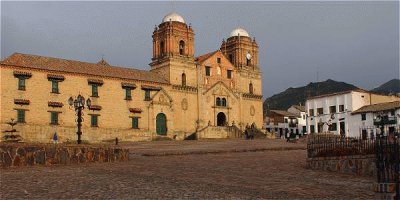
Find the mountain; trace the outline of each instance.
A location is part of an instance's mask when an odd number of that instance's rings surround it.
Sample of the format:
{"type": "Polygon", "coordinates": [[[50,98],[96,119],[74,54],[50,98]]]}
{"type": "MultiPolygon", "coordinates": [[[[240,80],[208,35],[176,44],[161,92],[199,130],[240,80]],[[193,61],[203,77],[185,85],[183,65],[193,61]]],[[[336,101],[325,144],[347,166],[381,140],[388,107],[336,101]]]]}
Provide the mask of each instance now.
{"type": "Polygon", "coordinates": [[[370,91],[384,94],[395,94],[400,93],[400,79],[393,79],[372,90],[370,91]]]}
{"type": "Polygon", "coordinates": [[[338,92],[351,90],[354,89],[358,89],[358,87],[347,83],[334,81],[334,80],[329,79],[322,82],[318,82],[314,83],[312,82],[305,86],[296,88],[289,88],[283,92],[274,95],[270,97],[265,100],[263,106],[265,111],[271,109],[286,110],[292,105],[298,105],[300,104],[304,105],[306,98],[314,96],[321,95],[338,92]]]}

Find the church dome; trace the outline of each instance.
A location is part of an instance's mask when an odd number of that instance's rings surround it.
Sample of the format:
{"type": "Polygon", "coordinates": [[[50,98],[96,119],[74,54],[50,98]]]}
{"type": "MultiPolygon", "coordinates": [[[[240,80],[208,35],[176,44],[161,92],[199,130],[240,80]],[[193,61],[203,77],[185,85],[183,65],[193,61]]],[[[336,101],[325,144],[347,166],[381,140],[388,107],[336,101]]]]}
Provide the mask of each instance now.
{"type": "Polygon", "coordinates": [[[178,22],[185,23],[185,22],[182,16],[175,12],[172,12],[168,14],[163,18],[163,22],[175,21],[178,22]]]}
{"type": "Polygon", "coordinates": [[[237,28],[235,29],[230,33],[230,37],[239,36],[237,35],[248,37],[250,37],[248,33],[245,29],[241,28],[237,28]]]}

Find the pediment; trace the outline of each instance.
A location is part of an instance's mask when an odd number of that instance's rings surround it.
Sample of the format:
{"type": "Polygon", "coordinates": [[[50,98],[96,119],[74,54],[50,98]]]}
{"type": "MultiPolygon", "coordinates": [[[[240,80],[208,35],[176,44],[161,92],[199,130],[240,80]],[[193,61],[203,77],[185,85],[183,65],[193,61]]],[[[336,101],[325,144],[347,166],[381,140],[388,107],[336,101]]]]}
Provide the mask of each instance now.
{"type": "Polygon", "coordinates": [[[221,81],[219,81],[213,85],[207,90],[203,93],[203,95],[210,94],[221,96],[230,96],[234,97],[238,99],[239,97],[227,86],[226,85],[226,84],[221,81]]]}
{"type": "Polygon", "coordinates": [[[158,91],[151,97],[153,105],[154,104],[166,105],[171,106],[173,101],[173,100],[169,94],[163,89],[162,89],[158,91]]]}

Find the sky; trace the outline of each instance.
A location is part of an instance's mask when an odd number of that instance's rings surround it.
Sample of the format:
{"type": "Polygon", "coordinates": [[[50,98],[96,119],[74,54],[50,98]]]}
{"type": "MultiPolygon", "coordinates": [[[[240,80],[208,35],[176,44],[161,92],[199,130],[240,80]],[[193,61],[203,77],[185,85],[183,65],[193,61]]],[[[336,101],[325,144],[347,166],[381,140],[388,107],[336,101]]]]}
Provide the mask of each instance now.
{"type": "Polygon", "coordinates": [[[198,56],[219,49],[223,39],[228,37],[231,31],[237,27],[241,27],[247,30],[252,38],[254,36],[259,46],[259,63],[262,73],[264,98],[283,91],[290,87],[300,87],[309,83],[329,79],[346,82],[365,89],[372,89],[391,79],[399,77],[399,1],[383,2],[285,2],[281,1],[267,2],[225,2],[165,2],[82,2],[7,2],[1,1],[1,60],[15,52],[77,60],[88,62],[97,62],[103,58],[112,65],[129,67],[148,70],[152,54],[152,35],[155,25],[159,25],[166,14],[173,11],[182,15],[186,22],[191,24],[195,33],[195,55],[198,56]]]}

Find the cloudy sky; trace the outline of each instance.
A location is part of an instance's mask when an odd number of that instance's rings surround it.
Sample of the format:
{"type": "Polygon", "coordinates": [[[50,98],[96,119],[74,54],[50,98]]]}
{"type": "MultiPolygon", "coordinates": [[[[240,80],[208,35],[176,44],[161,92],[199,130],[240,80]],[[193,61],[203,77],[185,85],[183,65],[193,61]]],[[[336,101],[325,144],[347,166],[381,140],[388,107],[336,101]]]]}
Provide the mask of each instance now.
{"type": "Polygon", "coordinates": [[[131,67],[148,70],[152,51],[152,40],[151,35],[155,25],[159,24],[164,16],[173,10],[181,14],[187,23],[191,23],[195,33],[196,56],[219,49],[222,39],[227,37],[234,28],[243,26],[256,40],[260,48],[260,64],[263,74],[263,95],[267,97],[291,87],[299,87],[318,80],[332,79],[347,82],[366,89],[371,89],[393,78],[399,78],[399,3],[395,1],[388,2],[242,2],[6,2],[2,1],[1,6],[1,59],[17,52],[92,62],[98,62],[102,56],[112,65],[131,67]]]}

